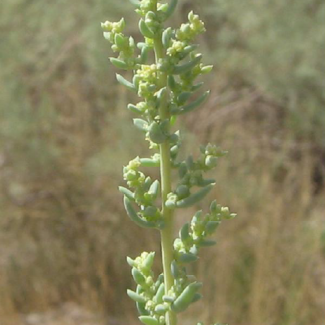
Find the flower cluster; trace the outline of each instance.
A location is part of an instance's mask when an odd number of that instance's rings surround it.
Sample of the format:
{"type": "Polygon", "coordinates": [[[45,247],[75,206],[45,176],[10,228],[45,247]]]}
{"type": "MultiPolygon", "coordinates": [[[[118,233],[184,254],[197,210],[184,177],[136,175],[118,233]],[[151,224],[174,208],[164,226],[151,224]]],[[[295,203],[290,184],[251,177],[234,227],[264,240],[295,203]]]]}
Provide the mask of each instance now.
{"type": "Polygon", "coordinates": [[[235,214],[230,213],[228,209],[212,202],[209,213],[203,215],[203,211],[198,211],[191,220],[182,227],[177,238],[173,242],[171,222],[174,211],[181,208],[187,208],[197,204],[209,193],[215,184],[215,179],[205,178],[205,173],[216,167],[219,159],[227,153],[218,147],[210,144],[201,147],[200,154],[196,160],[191,156],[184,160],[178,160],[182,140],[179,131],[172,129],[181,115],[191,112],[201,105],[209,97],[209,90],[197,95],[203,84],[196,79],[212,71],[212,66],[202,64],[202,54],[197,52],[198,45],[194,43],[195,38],[206,30],[198,15],[192,12],[188,13],[188,21],[178,28],[164,27],[164,22],[174,13],[178,0],[171,0],[166,3],[160,3],[156,0],[129,0],[136,5],[136,12],[140,15],[139,28],[144,40],[136,44],[133,38],[124,35],[125,23],[124,18],[117,22],[109,22],[101,23],[105,38],[111,43],[112,50],[119,55],[110,59],[111,63],[118,68],[131,71],[133,75],[131,81],[119,74],[116,75],[118,82],[136,94],[139,98],[137,102],[128,104],[127,108],[135,115],[134,124],[143,134],[153,152],[150,158],[135,157],[123,169],[123,177],[128,187],[119,186],[119,190],[124,196],[124,205],[129,218],[139,226],[158,229],[162,235],[168,233],[169,243],[162,244],[164,271],[156,279],[152,270],[155,254],[145,252],[135,259],[126,259],[132,268],[132,275],[137,286],[135,291],[128,289],[128,294],[136,303],[141,322],[146,325],[176,325],[176,315],[201,298],[199,291],[202,284],[196,281],[195,276],[187,274],[186,265],[197,260],[199,248],[214,245],[214,241],[207,238],[215,232],[222,220],[234,218],[235,214]],[[143,168],[160,168],[161,179],[153,179],[144,173],[143,168]],[[178,172],[178,181],[174,180],[171,172],[178,172]]]}
{"type": "Polygon", "coordinates": [[[195,37],[201,33],[205,32],[205,30],[204,23],[200,20],[198,15],[196,15],[191,11],[188,16],[188,18],[189,22],[185,24],[182,24],[179,30],[177,30],[176,34],[176,38],[181,41],[190,41],[194,39],[195,37]]]}
{"type": "Polygon", "coordinates": [[[153,252],[149,253],[143,252],[140,256],[135,259],[127,258],[128,263],[132,268],[132,276],[137,285],[136,291],[126,290],[129,297],[136,302],[136,306],[140,315],[140,320],[147,325],[156,325],[165,324],[165,319],[164,315],[168,307],[163,301],[164,291],[164,286],[163,275],[161,274],[155,282],[152,269],[155,253],[153,252]]]}
{"type": "Polygon", "coordinates": [[[193,217],[190,223],[184,224],[179,233],[179,238],[175,238],[174,245],[176,262],[180,264],[196,261],[198,253],[200,247],[205,247],[214,245],[215,241],[206,238],[213,234],[220,224],[222,220],[226,220],[234,218],[237,214],[230,213],[228,207],[223,207],[217,204],[216,201],[212,201],[210,208],[210,212],[203,217],[202,214],[202,210],[199,210],[193,217]]]}
{"type": "Polygon", "coordinates": [[[209,144],[205,147],[201,146],[201,155],[197,161],[194,161],[192,156],[189,156],[186,161],[174,165],[178,167],[179,176],[180,180],[174,191],[168,194],[168,198],[166,202],[166,206],[172,209],[189,207],[195,204],[204,198],[212,188],[215,182],[215,179],[204,179],[203,173],[211,170],[216,167],[218,159],[227,153],[216,146],[209,144]],[[190,192],[193,187],[199,187],[200,189],[193,193],[190,192]]]}
{"type": "Polygon", "coordinates": [[[128,165],[123,170],[123,175],[130,189],[120,186],[119,189],[124,195],[124,203],[128,214],[132,221],[142,227],[155,228],[161,229],[164,224],[160,210],[156,207],[155,202],[159,194],[160,184],[158,180],[153,181],[150,177],[147,177],[139,170],[140,166],[151,166],[159,161],[159,156],[157,155],[149,159],[141,159],[138,157],[130,161],[128,165]],[[132,203],[136,203],[139,207],[141,211],[136,212],[132,203]]]}

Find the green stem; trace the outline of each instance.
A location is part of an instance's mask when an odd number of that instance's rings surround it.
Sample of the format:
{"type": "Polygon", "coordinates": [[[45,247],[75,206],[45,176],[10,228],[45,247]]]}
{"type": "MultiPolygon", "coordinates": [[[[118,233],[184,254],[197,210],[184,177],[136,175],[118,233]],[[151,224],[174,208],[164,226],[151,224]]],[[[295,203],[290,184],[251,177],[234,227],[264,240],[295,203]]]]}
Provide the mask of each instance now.
{"type": "MultiPolygon", "coordinates": [[[[165,226],[161,233],[162,260],[164,277],[165,289],[166,295],[173,284],[173,277],[171,271],[171,264],[173,260],[173,211],[165,207],[165,203],[167,198],[167,194],[171,192],[171,174],[170,151],[170,144],[168,140],[160,145],[161,165],[160,171],[161,175],[162,210],[162,214],[165,222],[165,226]]],[[[170,115],[168,111],[167,94],[164,97],[161,101],[159,109],[159,113],[161,120],[169,119],[170,115]]],[[[161,39],[161,35],[158,35],[154,42],[156,61],[164,57],[164,51],[161,39]]],[[[170,310],[166,315],[166,321],[167,325],[177,325],[177,317],[175,313],[170,310]]],[[[159,73],[158,80],[159,86],[162,88],[167,86],[167,73],[159,73]]]]}

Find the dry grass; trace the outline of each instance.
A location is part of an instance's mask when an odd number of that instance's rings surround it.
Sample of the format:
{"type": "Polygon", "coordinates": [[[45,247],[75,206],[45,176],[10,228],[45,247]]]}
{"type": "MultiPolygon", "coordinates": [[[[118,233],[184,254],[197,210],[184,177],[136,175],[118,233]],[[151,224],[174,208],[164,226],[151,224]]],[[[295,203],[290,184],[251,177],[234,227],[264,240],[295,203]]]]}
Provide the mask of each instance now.
{"type": "Polygon", "coordinates": [[[324,288],[325,264],[321,241],[321,237],[324,230],[324,187],[315,182],[314,173],[319,160],[313,147],[307,144],[294,142],[281,125],[281,107],[277,107],[255,91],[248,91],[241,94],[226,94],[222,96],[228,100],[234,95],[242,99],[230,99],[231,103],[222,104],[222,98],[211,99],[211,104],[199,117],[189,121],[190,129],[196,129],[198,134],[203,139],[219,143],[230,151],[229,157],[221,163],[217,173],[220,186],[215,194],[221,202],[227,202],[239,212],[240,218],[224,226],[219,235],[219,243],[217,251],[207,253],[206,264],[202,264],[202,277],[210,280],[206,295],[209,302],[214,303],[206,313],[207,318],[212,321],[217,318],[235,324],[265,325],[282,324],[322,324],[325,299],[324,288]]]}

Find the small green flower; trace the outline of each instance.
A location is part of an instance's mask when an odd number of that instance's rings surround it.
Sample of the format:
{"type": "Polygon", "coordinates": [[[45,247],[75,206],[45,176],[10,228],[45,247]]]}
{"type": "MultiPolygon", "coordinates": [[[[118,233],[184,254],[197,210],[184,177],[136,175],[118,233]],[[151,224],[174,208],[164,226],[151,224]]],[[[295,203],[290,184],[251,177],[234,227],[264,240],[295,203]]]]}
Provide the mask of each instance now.
{"type": "Polygon", "coordinates": [[[156,63],[151,65],[141,65],[141,68],[137,70],[137,74],[140,80],[146,82],[150,84],[155,84],[157,81],[157,73],[158,71],[156,63]]]}
{"type": "Polygon", "coordinates": [[[189,21],[190,23],[190,27],[194,34],[195,33],[197,35],[206,31],[204,24],[204,22],[199,19],[199,16],[194,14],[193,11],[191,11],[188,16],[189,21]]]}
{"type": "Polygon", "coordinates": [[[142,16],[144,16],[150,11],[155,11],[157,7],[157,1],[153,0],[141,0],[140,3],[140,8],[135,11],[142,16]]]}
{"type": "Polygon", "coordinates": [[[106,32],[110,32],[113,34],[119,33],[123,32],[123,31],[125,27],[125,21],[123,17],[119,22],[111,22],[107,21],[103,23],[101,23],[101,26],[105,33],[106,32]]]}
{"type": "Polygon", "coordinates": [[[182,41],[174,40],[172,40],[172,46],[167,49],[167,55],[172,56],[178,55],[177,54],[182,52],[186,46],[186,43],[182,41]]]}
{"type": "Polygon", "coordinates": [[[191,41],[197,36],[205,31],[204,23],[200,20],[198,15],[195,15],[192,10],[188,15],[189,23],[183,24],[181,26],[179,30],[178,29],[176,33],[176,37],[178,40],[185,41],[191,41]]]}

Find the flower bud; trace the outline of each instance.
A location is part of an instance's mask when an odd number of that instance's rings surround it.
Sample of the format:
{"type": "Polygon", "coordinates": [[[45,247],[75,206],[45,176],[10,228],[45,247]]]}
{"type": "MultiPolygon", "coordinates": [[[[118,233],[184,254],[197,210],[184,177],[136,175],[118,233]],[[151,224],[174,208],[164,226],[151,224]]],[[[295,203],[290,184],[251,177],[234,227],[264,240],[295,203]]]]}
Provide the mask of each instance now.
{"type": "Polygon", "coordinates": [[[124,175],[125,180],[129,181],[133,181],[137,179],[138,178],[138,174],[137,172],[133,170],[128,170],[130,171],[127,171],[124,175]]]}
{"type": "Polygon", "coordinates": [[[227,218],[230,214],[229,209],[228,207],[222,207],[221,209],[221,213],[223,218],[227,218]]]}
{"type": "MultiPolygon", "coordinates": [[[[113,34],[110,32],[103,32],[103,35],[105,39],[112,43],[113,41],[113,34]]],[[[114,50],[113,48],[113,46],[112,48],[115,53],[117,50],[117,46],[114,50]]]]}
{"type": "Polygon", "coordinates": [[[145,208],[143,212],[144,217],[149,218],[155,217],[157,213],[158,209],[157,208],[152,206],[149,206],[145,208]]]}
{"type": "Polygon", "coordinates": [[[146,279],[146,281],[145,285],[148,287],[152,287],[154,284],[154,282],[152,276],[148,276],[146,279]]]}
{"type": "Polygon", "coordinates": [[[155,312],[158,314],[165,314],[167,312],[168,308],[166,305],[160,304],[155,307],[155,312]]]}
{"type": "Polygon", "coordinates": [[[135,48],[135,41],[133,37],[131,35],[128,40],[128,44],[130,49],[132,49],[133,52],[135,48]]]}
{"type": "Polygon", "coordinates": [[[188,19],[191,24],[190,25],[192,30],[197,34],[201,33],[205,31],[204,23],[199,19],[199,16],[194,14],[192,10],[188,15],[188,19]]]}
{"type": "Polygon", "coordinates": [[[108,21],[103,22],[105,23],[101,23],[101,27],[103,30],[107,32],[111,32],[112,28],[112,23],[108,21]]]}
{"type": "Polygon", "coordinates": [[[172,193],[170,193],[167,195],[167,199],[165,203],[165,206],[170,209],[174,209],[176,207],[176,203],[178,198],[176,194],[172,193]]]}
{"type": "Polygon", "coordinates": [[[187,41],[193,38],[194,35],[193,34],[191,28],[189,24],[182,24],[179,30],[177,30],[176,35],[177,39],[181,40],[185,40],[187,41]]]}
{"type": "Polygon", "coordinates": [[[174,201],[170,200],[166,200],[165,205],[166,207],[170,209],[174,209],[176,207],[176,203],[174,201]]]}
{"type": "Polygon", "coordinates": [[[171,57],[175,57],[179,59],[180,60],[184,58],[185,58],[188,53],[185,53],[184,50],[186,46],[186,43],[182,41],[172,40],[171,45],[167,50],[167,55],[171,57]]]}
{"type": "Polygon", "coordinates": [[[189,187],[185,185],[179,185],[176,189],[175,193],[176,193],[179,199],[182,199],[189,196],[190,192],[189,187]]]}

